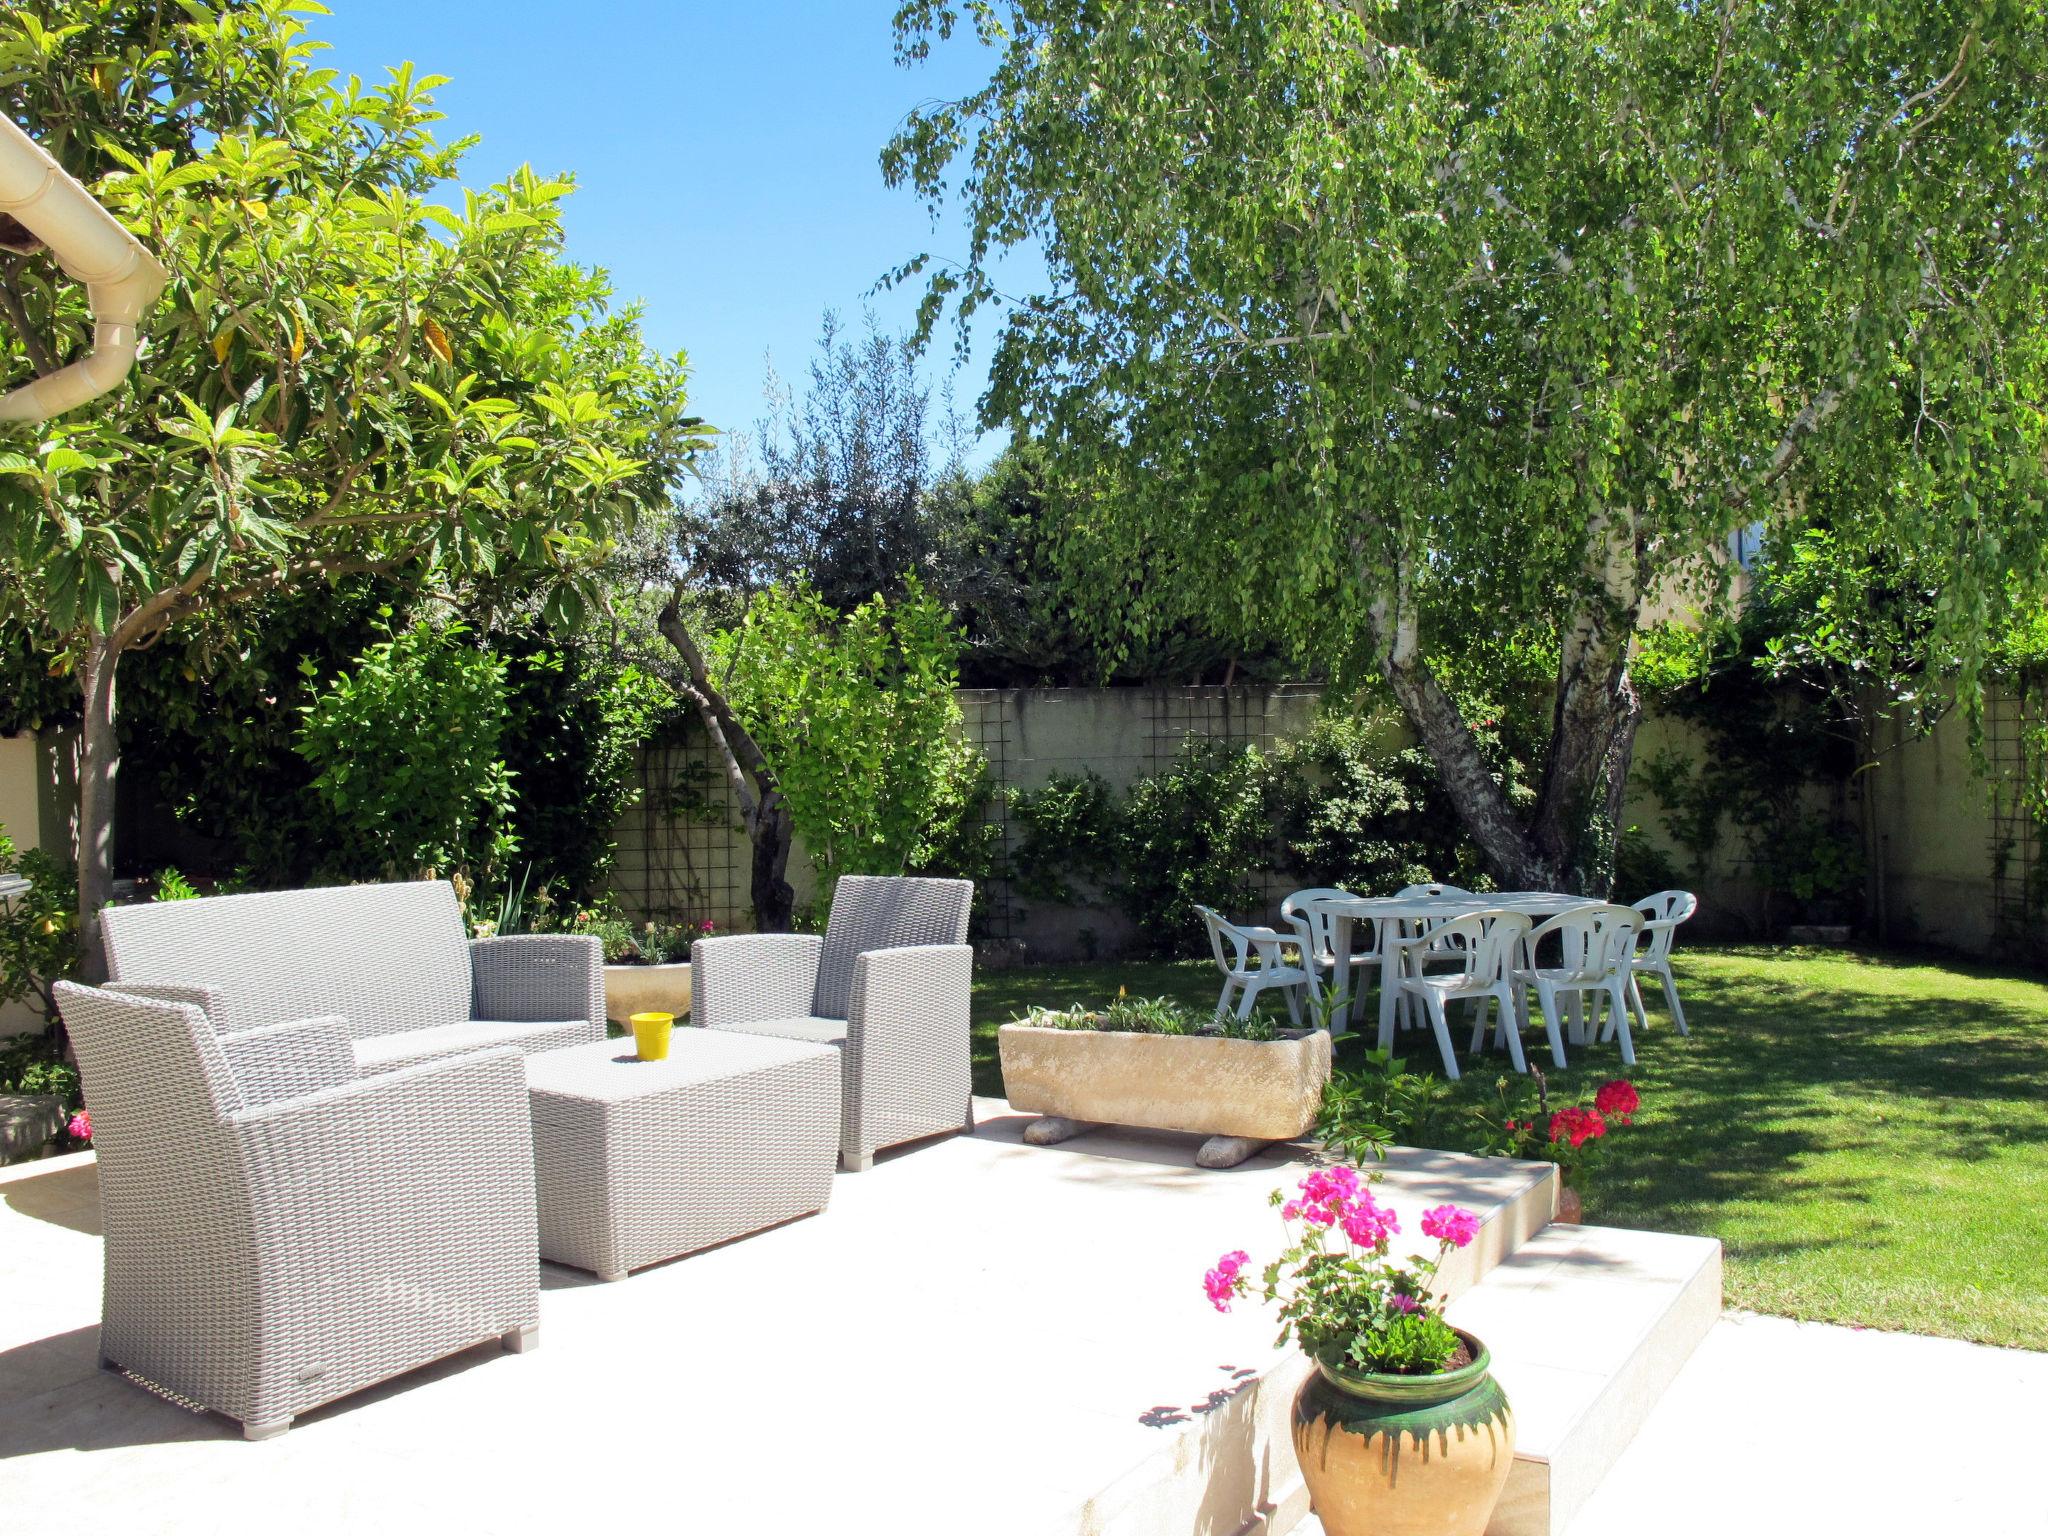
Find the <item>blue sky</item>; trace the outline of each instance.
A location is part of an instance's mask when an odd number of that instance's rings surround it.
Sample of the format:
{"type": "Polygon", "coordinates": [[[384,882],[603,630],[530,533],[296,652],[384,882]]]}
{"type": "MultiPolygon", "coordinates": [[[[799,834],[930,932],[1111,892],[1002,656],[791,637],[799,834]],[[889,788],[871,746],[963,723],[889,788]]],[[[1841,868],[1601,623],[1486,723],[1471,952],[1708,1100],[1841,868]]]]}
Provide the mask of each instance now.
{"type": "MultiPolygon", "coordinates": [[[[621,298],[644,300],[646,334],[662,350],[686,349],[692,361],[691,408],[721,429],[750,432],[761,413],[764,366],[769,355],[784,378],[801,379],[827,307],[855,322],[870,303],[892,330],[909,326],[915,293],[867,293],[889,267],[922,250],[958,257],[965,249],[957,214],[937,231],[914,196],[882,186],[877,152],[909,109],[932,96],[958,95],[984,78],[991,58],[970,41],[908,71],[894,64],[890,22],[895,0],[750,0],[722,4],[611,0],[328,0],[332,15],[308,17],[311,33],[333,45],[322,62],[378,82],[399,61],[451,79],[437,93],[444,137],[481,133],[463,179],[480,186],[529,161],[541,172],[574,171],[581,187],[565,206],[571,258],[609,269],[621,298]]],[[[950,326],[927,355],[934,383],[950,380],[967,414],[985,384],[986,336],[966,370],[953,374],[950,326]]]]}

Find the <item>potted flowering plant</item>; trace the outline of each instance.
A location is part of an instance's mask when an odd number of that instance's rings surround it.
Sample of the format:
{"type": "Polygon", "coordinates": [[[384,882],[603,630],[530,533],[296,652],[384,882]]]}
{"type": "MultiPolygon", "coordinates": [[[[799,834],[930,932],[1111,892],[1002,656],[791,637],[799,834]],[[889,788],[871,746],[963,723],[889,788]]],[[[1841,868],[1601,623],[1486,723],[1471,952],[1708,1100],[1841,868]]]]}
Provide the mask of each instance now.
{"type": "Polygon", "coordinates": [[[1478,1152],[1554,1163],[1558,1167],[1561,1186],[1557,1220],[1576,1224],[1583,1215],[1582,1193],[1589,1175],[1607,1153],[1610,1132],[1631,1126],[1641,1104],[1639,1092],[1629,1080],[1611,1080],[1598,1086],[1591,1105],[1576,1103],[1553,1107],[1544,1074],[1533,1068],[1528,1079],[1502,1078],[1498,1090],[1498,1109],[1490,1107],[1483,1117],[1488,1132],[1478,1152]],[[1535,1100],[1532,1108],[1527,1101],[1531,1082],[1535,1100]]]}
{"type": "Polygon", "coordinates": [[[1290,1244],[1253,1285],[1245,1251],[1226,1253],[1204,1277],[1205,1292],[1219,1311],[1253,1292],[1279,1305],[1282,1344],[1291,1339],[1316,1365],[1293,1405],[1293,1440],[1315,1510],[1329,1536],[1368,1536],[1411,1531],[1473,1536],[1483,1532],[1512,1466],[1513,1418],[1480,1339],[1449,1325],[1432,1285],[1444,1256],[1471,1243],[1481,1224],[1472,1212],[1444,1204],[1420,1213],[1421,1234],[1436,1241],[1435,1252],[1396,1260],[1389,1247],[1402,1228],[1396,1212],[1379,1202],[1355,1169],[1339,1166],[1308,1173],[1293,1195],[1274,1191],[1290,1244]]]}
{"type": "Polygon", "coordinates": [[[571,931],[596,933],[605,942],[604,973],[607,1017],[615,1023],[627,1024],[635,1013],[666,1012],[680,1019],[690,1012],[692,1001],[690,946],[696,938],[712,936],[716,925],[709,919],[689,924],[647,922],[636,932],[623,922],[580,913],[571,931]]]}

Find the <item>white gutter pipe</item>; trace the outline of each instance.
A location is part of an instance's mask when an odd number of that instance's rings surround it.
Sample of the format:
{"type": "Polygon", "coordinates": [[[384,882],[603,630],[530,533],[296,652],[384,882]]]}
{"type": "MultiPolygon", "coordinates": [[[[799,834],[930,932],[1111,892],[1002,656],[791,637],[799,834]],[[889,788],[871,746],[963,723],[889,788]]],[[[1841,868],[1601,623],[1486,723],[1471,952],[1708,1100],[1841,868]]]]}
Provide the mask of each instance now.
{"type": "Polygon", "coordinates": [[[10,119],[0,115],[0,212],[10,214],[45,244],[64,272],[86,285],[95,323],[93,351],[72,364],[0,396],[0,421],[43,421],[71,410],[117,387],[137,359],[138,322],[166,287],[169,274],[142,244],[10,119]]]}

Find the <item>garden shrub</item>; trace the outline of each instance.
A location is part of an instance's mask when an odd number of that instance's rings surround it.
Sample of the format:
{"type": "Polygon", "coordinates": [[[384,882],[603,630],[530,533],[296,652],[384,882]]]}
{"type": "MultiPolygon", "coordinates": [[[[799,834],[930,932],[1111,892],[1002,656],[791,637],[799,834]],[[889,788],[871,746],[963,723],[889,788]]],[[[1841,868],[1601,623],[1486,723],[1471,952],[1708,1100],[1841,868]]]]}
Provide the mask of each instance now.
{"type": "Polygon", "coordinates": [[[1123,803],[1121,840],[1122,865],[1112,893],[1136,925],[1141,946],[1160,953],[1195,953],[1203,942],[1198,904],[1238,913],[1260,904],[1264,873],[1276,865],[1276,824],[1282,788],[1273,760],[1255,748],[1189,736],[1168,768],[1133,784],[1123,803]]]}
{"type": "Polygon", "coordinates": [[[676,707],[672,690],[650,674],[630,665],[607,675],[596,666],[588,649],[556,644],[543,633],[492,637],[492,647],[507,659],[506,714],[499,751],[511,774],[510,824],[523,862],[531,864],[534,879],[560,886],[571,899],[589,901],[602,888],[616,860],[615,828],[638,794],[636,771],[640,750],[676,707]]]}
{"type": "Polygon", "coordinates": [[[337,842],[348,834],[312,784],[319,771],[295,746],[309,704],[369,646],[389,636],[404,595],[391,583],[360,577],[269,596],[234,624],[219,619],[169,634],[159,646],[126,656],[121,665],[123,780],[137,786],[153,813],[122,818],[119,855],[129,874],[171,859],[191,873],[217,878],[236,870],[259,889],[303,885],[332,860],[337,842]]]}
{"type": "Polygon", "coordinates": [[[1388,745],[1399,729],[1393,715],[1374,711],[1363,715],[1323,715],[1306,735],[1274,749],[1281,780],[1283,872],[1306,883],[1380,894],[1411,884],[1442,880],[1475,888],[1486,883],[1471,844],[1460,835],[1458,820],[1426,751],[1413,744],[1388,745]]]}
{"type": "Polygon", "coordinates": [[[4,827],[0,827],[0,875],[26,879],[28,888],[0,902],[0,1006],[21,1002],[48,1022],[55,1019],[52,983],[77,975],[80,958],[75,913],[77,901],[74,869],[44,850],[19,851],[4,827]]]}
{"type": "Polygon", "coordinates": [[[0,902],[0,1005],[21,1002],[42,1019],[42,1027],[11,1040],[0,1039],[0,1093],[57,1094],[70,1109],[80,1105],[79,1075],[68,1059],[51,989],[54,982],[78,975],[80,957],[76,917],[76,872],[43,850],[20,851],[0,826],[0,876],[18,876],[28,881],[28,889],[0,902]]]}
{"type": "Polygon", "coordinates": [[[1121,827],[1114,790],[1102,776],[1090,770],[1079,773],[1053,773],[1038,790],[1012,792],[1009,815],[1019,830],[1019,843],[1010,856],[1009,873],[1016,892],[1032,900],[1077,906],[1099,895],[1121,866],[1121,827]]]}
{"type": "MultiPolygon", "coordinates": [[[[1197,904],[1240,915],[1267,905],[1274,881],[1381,892],[1424,880],[1449,880],[1479,889],[1488,884],[1476,851],[1462,834],[1426,753],[1412,745],[1388,745],[1394,726],[1389,715],[1325,716],[1303,737],[1266,750],[1190,736],[1168,769],[1137,781],[1123,797],[1094,772],[1052,775],[1040,789],[1012,794],[1011,816],[1020,833],[1008,867],[1018,895],[1061,905],[1113,905],[1130,917],[1145,948],[1156,953],[1192,955],[1204,951],[1197,904]]],[[[1513,786],[1514,763],[1503,752],[1503,777],[1513,786]]]]}
{"type": "Polygon", "coordinates": [[[472,644],[464,627],[419,625],[370,647],[307,706],[297,746],[317,771],[313,787],[346,833],[334,853],[332,873],[345,877],[403,877],[426,871],[500,868],[518,845],[510,825],[513,802],[510,773],[499,752],[506,716],[506,661],[472,644]]]}

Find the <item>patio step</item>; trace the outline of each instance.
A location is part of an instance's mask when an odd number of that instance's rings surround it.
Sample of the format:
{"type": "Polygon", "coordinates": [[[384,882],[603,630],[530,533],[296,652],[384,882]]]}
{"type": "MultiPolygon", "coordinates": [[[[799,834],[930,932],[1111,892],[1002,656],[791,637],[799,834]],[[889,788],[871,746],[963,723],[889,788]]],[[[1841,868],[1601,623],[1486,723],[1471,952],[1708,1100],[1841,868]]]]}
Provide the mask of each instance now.
{"type": "Polygon", "coordinates": [[[1488,1536],[1559,1536],[1636,1434],[1639,1427],[1721,1313],[1721,1244],[1713,1239],[1603,1227],[1552,1225],[1447,1309],[1451,1320],[1486,1340],[1496,1359],[1496,1373],[1518,1417],[1516,1462],[1488,1536]]]}
{"type": "MultiPolygon", "coordinates": [[[[1721,1310],[1721,1245],[1710,1239],[1600,1227],[1551,1225],[1448,1306],[1449,1319],[1484,1339],[1516,1417],[1516,1461],[1487,1536],[1561,1536],[1716,1320],[1721,1310]]],[[[1311,1517],[1293,1527],[1293,1536],[1321,1536],[1321,1525],[1311,1517]]]]}
{"type": "MultiPolygon", "coordinates": [[[[1044,1536],[1184,1536],[1191,1531],[1230,1532],[1237,1536],[1282,1536],[1308,1520],[1309,1500],[1290,1441],[1290,1404],[1309,1367],[1297,1350],[1267,1347],[1254,1358],[1234,1357],[1232,1378],[1205,1401],[1163,1417],[1164,1443],[1052,1525],[1035,1528],[1044,1536]]],[[[1549,1230],[1559,1190],[1554,1166],[1397,1146],[1377,1166],[1376,1194],[1408,1217],[1409,1238],[1419,1241],[1412,1215],[1427,1206],[1448,1202],[1465,1205],[1483,1218],[1480,1234],[1466,1249],[1450,1254],[1438,1275],[1439,1287],[1451,1297],[1472,1292],[1549,1230]]],[[[1045,1151],[1109,1154],[1118,1142],[1141,1133],[1112,1131],[1077,1138],[1045,1151]]],[[[1191,1157],[1196,1138],[1182,1138],[1191,1157]]]]}

